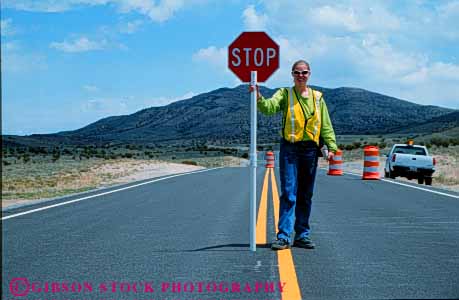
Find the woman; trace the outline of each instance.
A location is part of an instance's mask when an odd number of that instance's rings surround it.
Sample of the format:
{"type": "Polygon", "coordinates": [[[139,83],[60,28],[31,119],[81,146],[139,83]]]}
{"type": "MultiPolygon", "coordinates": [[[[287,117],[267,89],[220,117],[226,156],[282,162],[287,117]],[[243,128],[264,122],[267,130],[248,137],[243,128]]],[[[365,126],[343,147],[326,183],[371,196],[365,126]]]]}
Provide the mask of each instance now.
{"type": "MultiPolygon", "coordinates": [[[[313,90],[306,85],[311,73],[310,64],[302,59],[293,64],[291,72],[295,86],[291,88],[280,88],[271,98],[267,99],[260,94],[257,85],[258,110],[267,115],[272,115],[280,111],[283,111],[282,138],[280,145],[280,170],[281,190],[279,220],[277,238],[271,245],[272,250],[280,250],[289,248],[291,244],[291,235],[295,229],[294,246],[311,249],[315,246],[310,237],[310,229],[309,220],[319,152],[319,140],[322,140],[328,146],[329,152],[327,159],[331,159],[337,149],[336,140],[334,132],[327,108],[321,92],[313,90]]],[[[250,87],[251,92],[254,87],[250,87]]]]}

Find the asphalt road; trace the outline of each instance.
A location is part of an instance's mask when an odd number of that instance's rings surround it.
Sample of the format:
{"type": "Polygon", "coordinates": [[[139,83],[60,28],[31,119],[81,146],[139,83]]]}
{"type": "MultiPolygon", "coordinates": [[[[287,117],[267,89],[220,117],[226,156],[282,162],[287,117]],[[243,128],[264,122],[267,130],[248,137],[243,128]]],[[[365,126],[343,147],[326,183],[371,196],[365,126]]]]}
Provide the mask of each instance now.
{"type": "MultiPolygon", "coordinates": [[[[275,234],[273,199],[274,195],[272,184],[267,189],[267,244],[258,245],[256,253],[249,250],[249,168],[224,168],[175,177],[149,183],[125,185],[126,189],[115,191],[121,187],[108,189],[109,193],[75,202],[5,219],[9,216],[81,197],[77,196],[2,212],[2,299],[256,299],[287,299],[285,291],[297,285],[302,299],[385,298],[459,298],[459,199],[382,181],[364,181],[353,175],[330,177],[322,169],[318,175],[311,219],[313,239],[318,246],[313,250],[292,248],[293,270],[280,264],[279,253],[270,250],[269,245],[275,234]],[[282,283],[279,275],[282,269],[297,275],[282,283]]],[[[259,166],[257,179],[260,201],[265,169],[259,166]]],[[[96,195],[102,191],[95,191],[84,196],[96,195]]]]}

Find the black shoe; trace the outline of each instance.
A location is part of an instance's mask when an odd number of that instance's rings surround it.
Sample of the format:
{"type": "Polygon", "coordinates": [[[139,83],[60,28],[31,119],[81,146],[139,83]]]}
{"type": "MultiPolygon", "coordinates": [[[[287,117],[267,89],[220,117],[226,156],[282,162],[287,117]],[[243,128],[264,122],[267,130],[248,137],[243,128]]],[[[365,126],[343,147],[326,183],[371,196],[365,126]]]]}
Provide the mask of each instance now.
{"type": "Polygon", "coordinates": [[[295,240],[293,245],[297,247],[309,249],[313,249],[315,248],[315,244],[313,243],[309,237],[305,237],[295,240]]]}
{"type": "Polygon", "coordinates": [[[274,250],[282,250],[290,248],[290,243],[284,239],[276,239],[271,245],[271,249],[274,250]]]}

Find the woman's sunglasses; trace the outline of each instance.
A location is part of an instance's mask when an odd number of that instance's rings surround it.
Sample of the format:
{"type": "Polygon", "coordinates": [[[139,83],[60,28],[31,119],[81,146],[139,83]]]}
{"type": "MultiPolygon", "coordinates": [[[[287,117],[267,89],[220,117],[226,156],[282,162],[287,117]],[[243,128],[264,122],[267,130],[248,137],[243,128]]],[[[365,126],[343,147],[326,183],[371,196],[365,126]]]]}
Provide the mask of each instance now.
{"type": "Polygon", "coordinates": [[[293,74],[297,76],[301,74],[302,75],[309,75],[310,73],[310,71],[309,70],[299,71],[296,70],[292,72],[293,74]]]}

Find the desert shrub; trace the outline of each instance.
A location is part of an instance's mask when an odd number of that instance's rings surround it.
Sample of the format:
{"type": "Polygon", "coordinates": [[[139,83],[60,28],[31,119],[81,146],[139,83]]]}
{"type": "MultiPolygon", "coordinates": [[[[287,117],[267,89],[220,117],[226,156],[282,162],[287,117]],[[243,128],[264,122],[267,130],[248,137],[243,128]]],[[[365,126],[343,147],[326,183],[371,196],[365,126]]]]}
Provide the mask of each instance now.
{"type": "Polygon", "coordinates": [[[197,166],[198,165],[197,162],[193,161],[183,161],[180,163],[184,164],[197,166]]]}
{"type": "Polygon", "coordinates": [[[449,147],[449,141],[447,140],[443,140],[441,144],[441,146],[446,148],[449,147]]]}
{"type": "Polygon", "coordinates": [[[52,162],[56,162],[60,158],[61,154],[59,150],[55,149],[54,151],[53,149],[52,158],[52,162]]]}
{"type": "Polygon", "coordinates": [[[354,149],[354,146],[350,144],[349,144],[345,146],[344,149],[345,150],[350,151],[354,149]]]}
{"type": "Polygon", "coordinates": [[[27,153],[26,152],[23,156],[23,161],[24,163],[28,163],[30,160],[30,155],[27,153]]]}
{"type": "Polygon", "coordinates": [[[73,154],[70,150],[66,148],[66,149],[63,150],[63,154],[66,155],[72,155],[73,154]]]}
{"type": "Polygon", "coordinates": [[[236,150],[232,149],[224,149],[223,152],[225,155],[230,155],[236,150]]]}
{"type": "Polygon", "coordinates": [[[438,147],[442,145],[443,142],[441,138],[435,137],[431,139],[430,142],[433,145],[438,146],[438,147]]]}

